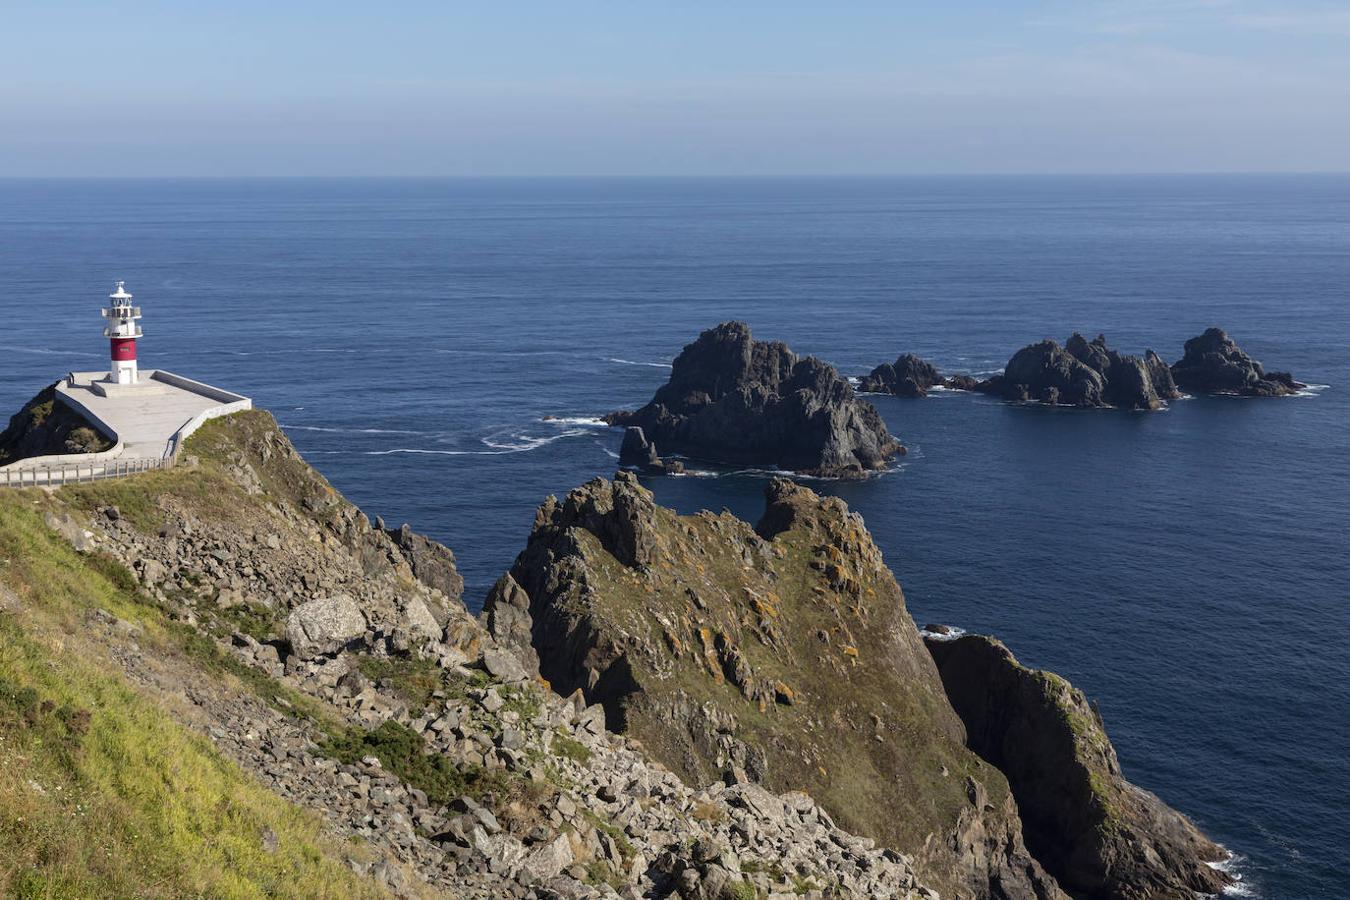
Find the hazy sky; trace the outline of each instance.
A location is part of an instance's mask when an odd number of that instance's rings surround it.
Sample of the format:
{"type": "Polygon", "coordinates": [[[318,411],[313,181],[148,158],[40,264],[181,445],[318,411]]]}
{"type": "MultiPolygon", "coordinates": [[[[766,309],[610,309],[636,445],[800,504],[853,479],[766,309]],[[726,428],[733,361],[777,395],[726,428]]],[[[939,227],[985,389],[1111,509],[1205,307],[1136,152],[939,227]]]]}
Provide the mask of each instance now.
{"type": "Polygon", "coordinates": [[[1350,0],[1139,0],[1056,2],[671,2],[565,0],[453,2],[258,0],[143,2],[0,1],[0,175],[691,174],[837,174],[970,172],[1350,171],[1350,0]]]}

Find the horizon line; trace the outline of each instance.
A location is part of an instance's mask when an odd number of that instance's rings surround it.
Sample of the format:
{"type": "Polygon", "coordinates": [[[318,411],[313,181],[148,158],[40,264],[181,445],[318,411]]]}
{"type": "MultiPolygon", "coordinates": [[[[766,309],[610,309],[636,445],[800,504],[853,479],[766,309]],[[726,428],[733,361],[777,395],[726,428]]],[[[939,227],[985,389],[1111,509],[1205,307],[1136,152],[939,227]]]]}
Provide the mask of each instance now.
{"type": "Polygon", "coordinates": [[[280,173],[268,174],[81,175],[77,174],[0,174],[0,182],[21,181],[53,181],[286,180],[307,181],[350,180],[556,180],[725,179],[771,181],[775,180],[812,179],[992,178],[1127,178],[1172,177],[1305,177],[1350,176],[1350,170],[1166,170],[1162,171],[1101,171],[1067,172],[1042,171],[822,173],[809,172],[773,174],[739,173],[645,173],[637,174],[521,173],[499,174],[475,173],[403,174],[359,173],[320,175],[280,173]]]}

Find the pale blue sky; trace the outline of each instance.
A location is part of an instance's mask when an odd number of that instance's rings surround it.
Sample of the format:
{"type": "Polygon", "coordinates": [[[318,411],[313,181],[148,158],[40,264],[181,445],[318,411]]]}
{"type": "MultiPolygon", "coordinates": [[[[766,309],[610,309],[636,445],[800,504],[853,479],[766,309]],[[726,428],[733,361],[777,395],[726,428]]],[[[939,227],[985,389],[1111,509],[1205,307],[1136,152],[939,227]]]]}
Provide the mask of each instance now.
{"type": "Polygon", "coordinates": [[[1006,2],[563,2],[295,2],[26,2],[0,1],[0,175],[857,174],[973,172],[1350,171],[1350,2],[1238,0],[1128,0],[1032,3],[1006,2]]]}

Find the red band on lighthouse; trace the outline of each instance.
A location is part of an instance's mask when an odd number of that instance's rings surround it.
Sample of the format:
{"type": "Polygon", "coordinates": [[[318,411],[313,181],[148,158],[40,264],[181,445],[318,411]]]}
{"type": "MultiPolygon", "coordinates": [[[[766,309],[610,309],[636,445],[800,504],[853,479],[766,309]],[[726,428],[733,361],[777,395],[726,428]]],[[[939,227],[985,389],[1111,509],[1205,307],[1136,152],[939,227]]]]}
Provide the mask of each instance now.
{"type": "Polygon", "coordinates": [[[111,357],[113,361],[132,361],[136,360],[136,340],[133,338],[113,338],[111,341],[111,357]]]}

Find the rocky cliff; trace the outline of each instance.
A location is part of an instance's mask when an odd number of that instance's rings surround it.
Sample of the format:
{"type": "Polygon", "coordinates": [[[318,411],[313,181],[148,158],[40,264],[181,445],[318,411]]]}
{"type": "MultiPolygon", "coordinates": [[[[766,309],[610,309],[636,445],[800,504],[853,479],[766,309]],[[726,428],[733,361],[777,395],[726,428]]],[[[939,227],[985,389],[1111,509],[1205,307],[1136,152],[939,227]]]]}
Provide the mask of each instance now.
{"type": "Polygon", "coordinates": [[[644,408],[607,417],[610,424],[642,427],[646,439],[663,451],[716,463],[765,466],[830,477],[856,477],[881,468],[904,448],[890,435],[874,407],[856,397],[851,387],[832,367],[813,357],[797,357],[784,343],[754,341],[746,324],[730,321],[704,332],[675,359],[669,380],[644,408]]]}
{"type": "Polygon", "coordinates": [[[947,897],[1029,898],[1062,896],[1023,846],[1015,801],[1002,774],[965,747],[965,730],[947,700],[937,671],[906,610],[903,595],[858,516],[843,504],[781,479],[770,484],[765,514],[755,529],[729,514],[682,516],[658,506],[631,474],[619,473],[612,482],[599,479],[541,507],[526,549],[492,592],[484,612],[497,639],[531,646],[543,676],[559,693],[581,692],[588,702],[602,705],[609,728],[638,739],[651,754],[694,784],[716,780],[810,793],[840,824],[913,858],[921,874],[947,897]]]}
{"type": "Polygon", "coordinates": [[[1221,328],[1209,328],[1202,334],[1187,341],[1184,346],[1184,356],[1170,368],[1177,384],[1186,390],[1201,393],[1235,394],[1244,396],[1275,397],[1292,394],[1307,386],[1296,381],[1286,372],[1267,373],[1261,364],[1244,352],[1221,328]]]}
{"type": "Polygon", "coordinates": [[[34,456],[101,452],[110,448],[113,444],[81,415],[59,401],[54,384],[41,391],[10,419],[8,426],[0,435],[0,466],[34,456]]]}
{"type": "MultiPolygon", "coordinates": [[[[403,528],[392,534],[372,523],[302,460],[267,413],[251,411],[208,423],[187,443],[185,463],[174,470],[58,489],[0,492],[0,543],[10,564],[0,568],[0,630],[7,648],[50,638],[50,657],[34,656],[30,671],[12,671],[13,653],[0,654],[0,759],[43,714],[51,718],[50,754],[66,753],[71,728],[93,728],[100,741],[86,753],[104,753],[110,704],[134,697],[146,712],[114,737],[146,739],[148,717],[194,736],[173,739],[198,754],[159,771],[153,761],[123,772],[121,783],[152,783],[139,826],[187,850],[143,876],[173,894],[275,893],[279,883],[297,895],[507,897],[676,896],[700,900],[787,894],[931,899],[907,857],[847,831],[809,796],[714,779],[683,781],[632,740],[605,731],[605,712],[579,693],[558,697],[532,675],[533,657],[514,653],[492,633],[512,634],[509,599],[483,627],[439,585],[459,588],[448,553],[403,528]],[[58,679],[73,654],[108,682],[90,711],[43,705],[40,697],[70,695],[58,679]],[[184,844],[197,831],[226,835],[230,871],[185,869],[221,850],[210,841],[184,844]],[[260,820],[240,804],[248,786],[266,785],[279,812],[260,820]],[[181,816],[193,802],[220,820],[184,829],[181,816]],[[31,697],[32,716],[9,717],[9,699],[31,697]]],[[[33,834],[0,827],[0,857],[24,859],[23,889],[117,897],[145,892],[120,832],[89,873],[53,849],[57,828],[33,834]],[[131,882],[110,879],[116,865],[131,882]]],[[[80,783],[82,803],[125,811],[141,794],[103,796],[88,778],[80,783]]],[[[57,803],[56,792],[18,783],[32,803],[57,803]]],[[[14,802],[9,781],[0,776],[1,821],[14,802]]],[[[122,757],[91,762],[97,772],[118,771],[122,757]]],[[[0,864],[0,895],[16,887],[0,864]]]]}
{"type": "Polygon", "coordinates": [[[1107,346],[1104,335],[1090,341],[1075,332],[1063,347],[1051,339],[1023,347],[1009,360],[1003,374],[981,384],[980,389],[1015,402],[1037,401],[1051,405],[1082,407],[1109,407],[1144,410],[1161,409],[1166,401],[1180,396],[1167,365],[1150,349],[1143,358],[1121,354],[1107,346]]]}
{"type": "Polygon", "coordinates": [[[1024,668],[1000,642],[986,637],[966,636],[951,640],[930,637],[927,642],[953,706],[964,721],[971,749],[1006,774],[1020,809],[1027,847],[1073,897],[1139,900],[1192,900],[1197,893],[1214,894],[1231,882],[1228,877],[1208,864],[1226,859],[1227,853],[1200,833],[1191,822],[1156,797],[1125,780],[1100,716],[1080,691],[1052,673],[1024,668]]]}

